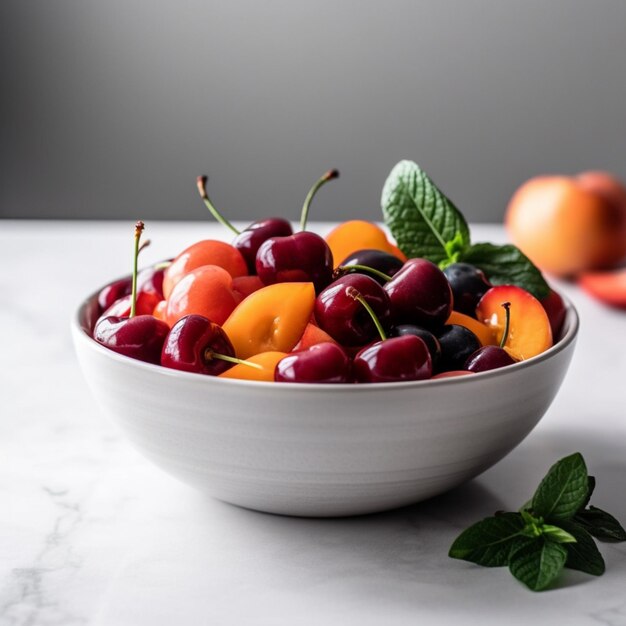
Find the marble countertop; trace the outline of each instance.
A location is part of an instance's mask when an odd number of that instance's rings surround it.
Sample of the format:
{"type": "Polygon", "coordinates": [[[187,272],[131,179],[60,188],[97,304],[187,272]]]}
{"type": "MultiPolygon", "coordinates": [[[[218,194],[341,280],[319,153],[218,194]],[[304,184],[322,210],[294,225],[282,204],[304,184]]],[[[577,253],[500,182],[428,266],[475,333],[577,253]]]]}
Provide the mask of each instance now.
{"type": "MultiPolygon", "coordinates": [[[[243,625],[318,625],[511,624],[626,625],[626,544],[600,544],[608,569],[600,579],[568,571],[557,588],[537,595],[525,589],[503,570],[481,568],[446,557],[449,545],[462,528],[500,509],[514,509],[526,500],[551,464],[564,455],[581,450],[598,482],[593,502],[626,522],[626,315],[593,302],[572,285],[557,285],[580,309],[581,331],[575,357],[558,397],[539,425],[520,446],[497,465],[467,485],[427,502],[382,514],[349,519],[323,520],[280,517],[243,510],[214,500],[174,480],[133,451],[116,427],[101,415],[82,378],[71,344],[68,320],[81,299],[111,279],[129,273],[133,223],[0,221],[0,326],[2,330],[0,450],[0,625],[243,625]]],[[[172,255],[194,240],[225,235],[212,223],[148,223],[146,235],[153,243],[143,254],[143,265],[172,255]]],[[[496,226],[475,226],[474,240],[503,241],[503,231],[496,226]]]]}

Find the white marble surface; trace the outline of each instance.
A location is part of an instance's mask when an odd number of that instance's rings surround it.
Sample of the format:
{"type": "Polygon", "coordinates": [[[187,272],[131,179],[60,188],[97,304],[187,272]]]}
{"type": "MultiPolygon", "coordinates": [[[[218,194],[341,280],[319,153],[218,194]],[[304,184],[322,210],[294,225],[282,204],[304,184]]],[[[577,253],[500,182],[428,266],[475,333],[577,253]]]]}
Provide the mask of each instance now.
{"type": "MultiPolygon", "coordinates": [[[[626,522],[626,313],[609,310],[585,297],[574,285],[559,285],[578,306],[582,322],[577,354],[559,395],[540,425],[512,454],[473,482],[429,502],[380,515],[338,520],[307,520],[259,514],[214,501],[179,483],[143,459],[100,414],[81,377],[69,336],[69,318],[79,301],[102,284],[129,271],[133,218],[128,223],[0,222],[0,324],[2,328],[0,454],[0,625],[159,625],[323,624],[327,625],[510,624],[626,625],[626,545],[601,544],[608,571],[600,579],[568,572],[557,589],[539,594],[528,592],[503,570],[479,568],[447,557],[448,546],[462,528],[498,509],[513,509],[524,501],[553,461],[580,449],[599,484],[593,501],[626,522]]],[[[170,256],[194,240],[224,234],[209,222],[193,224],[148,223],[147,235],[154,243],[144,254],[144,263],[170,256]]],[[[503,240],[501,229],[475,226],[474,240],[503,240]]]]}

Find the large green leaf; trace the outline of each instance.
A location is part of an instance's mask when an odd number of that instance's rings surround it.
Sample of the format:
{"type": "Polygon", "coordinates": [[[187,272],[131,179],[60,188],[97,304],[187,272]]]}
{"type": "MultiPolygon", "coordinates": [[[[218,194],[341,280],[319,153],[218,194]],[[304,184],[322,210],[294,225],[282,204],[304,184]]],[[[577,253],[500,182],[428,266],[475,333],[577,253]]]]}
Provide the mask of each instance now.
{"type": "Polygon", "coordinates": [[[584,527],[586,531],[601,541],[620,542],[626,541],[626,531],[615,517],[603,510],[592,505],[587,509],[579,510],[574,517],[573,521],[584,527]]]}
{"type": "Polygon", "coordinates": [[[567,551],[563,544],[547,541],[539,537],[537,540],[523,544],[519,549],[512,552],[509,567],[512,574],[532,590],[537,591],[544,589],[559,576],[567,560],[567,551]]]}
{"type": "Polygon", "coordinates": [[[381,201],[384,220],[396,240],[399,247],[408,258],[421,257],[442,265],[454,262],[458,259],[458,253],[470,244],[469,229],[464,217],[448,198],[441,192],[422,169],[415,162],[403,160],[392,169],[383,187],[381,201]]]}
{"type": "Polygon", "coordinates": [[[546,521],[565,520],[572,518],[586,500],[589,487],[587,469],[581,453],[575,453],[562,459],[552,466],[540,484],[533,497],[531,507],[534,515],[543,517],[546,521]]]}
{"type": "Polygon", "coordinates": [[[566,547],[568,554],[566,563],[566,567],[584,572],[592,575],[599,576],[603,574],[605,570],[605,562],[592,537],[584,528],[572,521],[564,520],[559,525],[576,539],[576,543],[568,543],[566,547]]]}
{"type": "Polygon", "coordinates": [[[473,525],[461,533],[450,547],[449,557],[466,560],[483,566],[492,567],[504,566],[508,564],[509,554],[516,540],[520,538],[525,523],[519,513],[504,513],[493,517],[487,518],[473,525]]]}
{"type": "Polygon", "coordinates": [[[518,286],[528,291],[539,299],[546,297],[550,293],[550,288],[537,267],[516,247],[510,244],[502,245],[497,245],[489,243],[477,243],[459,252],[459,260],[473,265],[481,269],[493,285],[509,284],[518,286]]]}

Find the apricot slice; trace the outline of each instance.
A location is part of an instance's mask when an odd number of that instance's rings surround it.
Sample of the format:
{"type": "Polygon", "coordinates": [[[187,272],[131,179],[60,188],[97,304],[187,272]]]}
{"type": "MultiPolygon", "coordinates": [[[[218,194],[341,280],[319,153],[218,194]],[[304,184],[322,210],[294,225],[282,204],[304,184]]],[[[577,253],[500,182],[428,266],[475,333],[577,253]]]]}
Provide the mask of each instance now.
{"type": "Polygon", "coordinates": [[[257,354],[248,358],[247,361],[261,366],[262,369],[254,368],[244,364],[238,364],[226,371],[220,374],[219,377],[233,379],[273,382],[276,365],[279,361],[287,355],[287,353],[278,351],[270,351],[257,354]]]}
{"type": "Polygon", "coordinates": [[[246,262],[239,250],[227,243],[217,240],[202,240],[191,245],[180,253],[165,270],[163,281],[163,292],[165,299],[169,298],[175,284],[191,271],[201,266],[210,265],[219,266],[228,272],[232,277],[245,276],[248,272],[246,262]]]}
{"type": "Polygon", "coordinates": [[[579,281],[580,286],[589,294],[608,305],[626,309],[626,268],[617,270],[602,272],[590,272],[584,273],[580,276],[579,281]]]}
{"type": "Polygon", "coordinates": [[[481,322],[476,319],[462,313],[453,310],[445,324],[449,325],[453,324],[463,326],[475,334],[483,346],[490,345],[498,345],[500,340],[497,340],[493,328],[481,322]]]}
{"type": "Polygon", "coordinates": [[[325,239],[332,253],[335,266],[337,266],[351,254],[357,250],[368,249],[377,249],[390,253],[406,262],[406,257],[395,245],[388,241],[386,233],[374,223],[361,220],[350,220],[340,224],[329,233],[325,239]]]}
{"type": "Polygon", "coordinates": [[[500,342],[505,328],[506,314],[505,309],[502,305],[506,302],[510,302],[510,321],[508,337],[504,347],[511,356],[518,360],[528,359],[543,352],[552,345],[552,333],[549,319],[545,310],[541,303],[529,293],[520,287],[509,285],[493,287],[486,292],[480,301],[477,308],[477,318],[495,331],[496,340],[500,342]]]}
{"type": "Polygon", "coordinates": [[[315,290],[312,282],[294,282],[292,283],[279,283],[265,287],[251,294],[238,305],[223,324],[223,328],[231,341],[238,357],[245,359],[262,352],[275,351],[290,352],[302,335],[310,319],[315,301],[315,290]]]}

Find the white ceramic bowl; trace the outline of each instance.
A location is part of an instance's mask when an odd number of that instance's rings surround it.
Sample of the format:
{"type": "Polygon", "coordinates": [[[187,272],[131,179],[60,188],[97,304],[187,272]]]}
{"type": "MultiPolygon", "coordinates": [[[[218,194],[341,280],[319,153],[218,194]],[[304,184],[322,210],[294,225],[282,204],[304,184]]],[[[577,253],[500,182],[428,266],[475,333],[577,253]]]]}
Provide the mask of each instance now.
{"type": "Polygon", "coordinates": [[[358,385],[277,384],[221,379],[177,371],[127,358],[99,345],[85,332],[94,310],[95,295],[84,302],[72,322],[73,338],[82,370],[99,404],[122,428],[144,454],[169,473],[223,501],[267,512],[304,516],[340,516],[369,513],[406,505],[439,494],[472,478],[497,462],[525,438],[550,406],[568,369],[578,330],[578,314],[569,303],[561,341],[540,356],[499,370],[463,377],[405,383],[358,385]]]}

